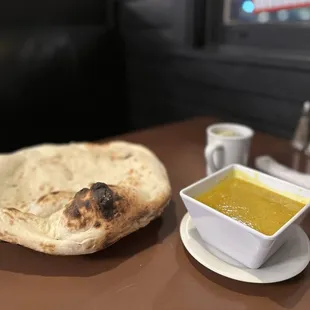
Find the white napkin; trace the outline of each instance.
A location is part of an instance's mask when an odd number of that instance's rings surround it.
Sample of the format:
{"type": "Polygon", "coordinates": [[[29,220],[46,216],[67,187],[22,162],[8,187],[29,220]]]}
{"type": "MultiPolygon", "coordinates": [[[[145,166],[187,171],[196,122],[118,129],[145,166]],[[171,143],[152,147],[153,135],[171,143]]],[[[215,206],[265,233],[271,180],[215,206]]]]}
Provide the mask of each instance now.
{"type": "Polygon", "coordinates": [[[255,167],[264,172],[284,180],[305,188],[310,189],[310,175],[308,174],[302,173],[292,169],[279,163],[275,160],[269,156],[260,156],[255,158],[255,167]]]}

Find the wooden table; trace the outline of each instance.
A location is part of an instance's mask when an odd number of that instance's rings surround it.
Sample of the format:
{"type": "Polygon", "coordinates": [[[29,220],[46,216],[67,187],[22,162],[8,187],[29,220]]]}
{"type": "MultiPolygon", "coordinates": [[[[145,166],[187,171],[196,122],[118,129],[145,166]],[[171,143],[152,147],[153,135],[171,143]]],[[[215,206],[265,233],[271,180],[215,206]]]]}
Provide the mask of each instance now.
{"type": "MultiPolygon", "coordinates": [[[[130,134],[120,137],[129,141],[142,143],[156,152],[168,169],[173,189],[173,200],[161,219],[155,221],[145,228],[125,238],[108,249],[94,255],[75,257],[55,257],[41,254],[15,245],[0,243],[0,290],[1,310],[20,309],[52,309],[97,310],[102,309],[181,310],[195,309],[242,310],[249,309],[253,310],[310,309],[310,267],[294,279],[281,283],[269,285],[259,285],[243,283],[224,278],[208,270],[192,259],[182,245],[179,235],[179,224],[186,211],[179,197],[179,189],[204,176],[205,170],[203,155],[203,148],[205,144],[205,127],[216,121],[212,118],[201,118],[130,134]]],[[[282,163],[292,166],[292,159],[296,163],[296,156],[290,151],[289,142],[266,134],[256,133],[251,152],[251,163],[256,155],[270,154],[282,163]]],[[[310,220],[308,217],[303,224],[306,231],[310,235],[310,220]]]]}

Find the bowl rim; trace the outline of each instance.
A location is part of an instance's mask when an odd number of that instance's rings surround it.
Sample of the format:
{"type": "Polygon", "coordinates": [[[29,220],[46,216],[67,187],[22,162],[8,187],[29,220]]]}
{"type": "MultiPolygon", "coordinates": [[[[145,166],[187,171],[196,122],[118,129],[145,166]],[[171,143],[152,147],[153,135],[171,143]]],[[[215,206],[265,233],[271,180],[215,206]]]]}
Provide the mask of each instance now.
{"type": "Polygon", "coordinates": [[[310,190],[297,185],[267,174],[258,170],[239,164],[232,164],[227,166],[208,176],[204,177],[197,181],[182,189],[181,189],[179,193],[182,199],[184,198],[190,201],[200,207],[205,209],[222,218],[227,220],[250,233],[253,234],[262,239],[271,241],[278,237],[290,226],[308,210],[310,206],[310,190]],[[247,225],[236,220],[207,205],[200,202],[194,198],[188,195],[186,192],[194,188],[204,182],[210,180],[214,178],[218,175],[224,172],[228,172],[232,170],[240,168],[242,171],[246,170],[250,172],[255,173],[279,183],[285,184],[291,187],[304,191],[309,192],[309,202],[302,207],[292,218],[283,225],[272,235],[267,235],[248,226],[247,225]]]}

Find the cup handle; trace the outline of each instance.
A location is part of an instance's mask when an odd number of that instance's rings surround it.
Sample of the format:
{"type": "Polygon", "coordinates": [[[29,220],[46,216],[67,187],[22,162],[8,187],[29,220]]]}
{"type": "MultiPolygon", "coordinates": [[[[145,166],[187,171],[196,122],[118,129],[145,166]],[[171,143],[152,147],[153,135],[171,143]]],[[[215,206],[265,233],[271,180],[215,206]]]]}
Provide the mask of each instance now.
{"type": "Polygon", "coordinates": [[[221,143],[217,142],[216,143],[210,144],[207,145],[205,149],[205,158],[207,159],[207,163],[209,166],[211,173],[214,173],[220,169],[221,169],[221,167],[217,167],[214,161],[214,157],[213,156],[215,151],[221,149],[223,149],[223,145],[221,143]]]}

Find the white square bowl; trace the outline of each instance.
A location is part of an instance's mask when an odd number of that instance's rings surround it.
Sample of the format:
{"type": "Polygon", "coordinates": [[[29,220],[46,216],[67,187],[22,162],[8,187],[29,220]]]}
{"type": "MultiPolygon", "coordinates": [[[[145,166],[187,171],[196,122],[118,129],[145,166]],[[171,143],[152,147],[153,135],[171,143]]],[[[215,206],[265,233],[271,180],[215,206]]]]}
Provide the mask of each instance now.
{"type": "Polygon", "coordinates": [[[265,261],[281,247],[289,237],[292,230],[292,224],[299,224],[306,214],[310,209],[310,190],[305,189],[287,182],[241,165],[233,164],[181,190],[180,195],[200,235],[205,242],[241,263],[249,268],[256,269],[260,267],[265,261]],[[269,236],[257,231],[246,225],[235,220],[212,208],[196,200],[196,197],[212,188],[229,174],[237,171],[256,180],[267,188],[293,199],[299,196],[300,200],[305,201],[305,206],[273,235],[269,236]]]}

